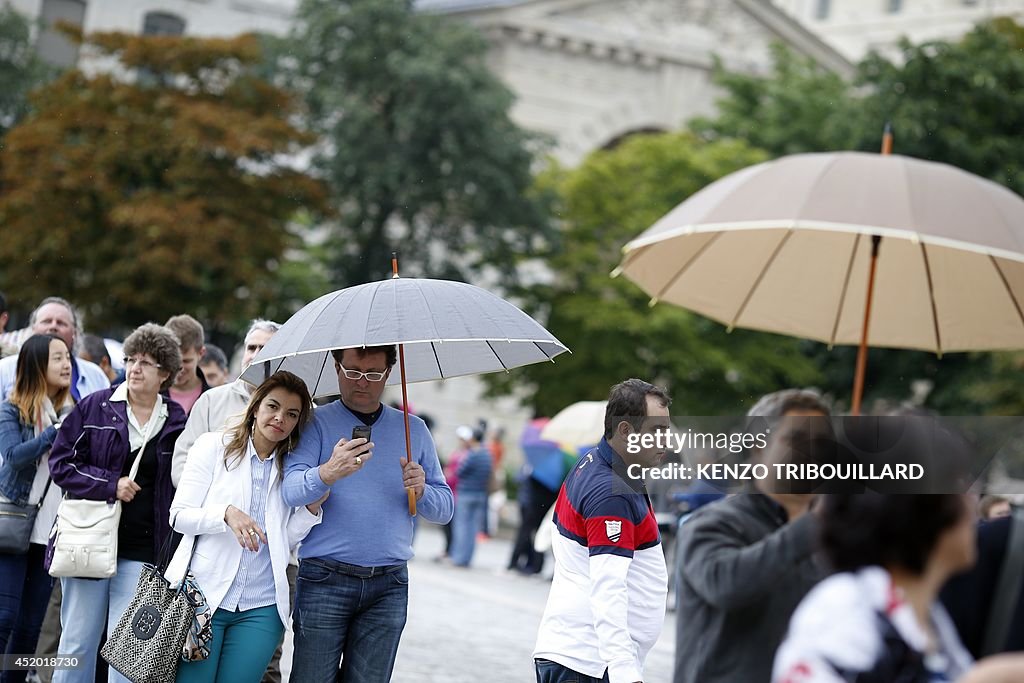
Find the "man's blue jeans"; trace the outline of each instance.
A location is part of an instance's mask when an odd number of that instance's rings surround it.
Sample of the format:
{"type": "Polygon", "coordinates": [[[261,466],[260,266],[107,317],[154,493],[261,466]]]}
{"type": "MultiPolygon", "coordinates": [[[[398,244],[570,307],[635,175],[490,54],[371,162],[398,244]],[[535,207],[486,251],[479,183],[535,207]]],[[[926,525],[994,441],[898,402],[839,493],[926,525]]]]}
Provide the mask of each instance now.
{"type": "Polygon", "coordinates": [[[334,683],[341,659],[341,682],[346,683],[387,683],[391,677],[402,632],[406,622],[408,599],[408,569],[404,564],[385,568],[362,568],[322,558],[301,559],[298,572],[293,620],[294,650],[291,680],[307,683],[334,683]]]}
{"type": "Polygon", "coordinates": [[[538,683],[607,683],[608,675],[607,670],[603,677],[599,679],[576,672],[558,663],[543,659],[535,659],[535,670],[538,683]]]}
{"type": "Polygon", "coordinates": [[[452,548],[450,556],[454,564],[458,566],[467,566],[471,563],[475,548],[477,534],[483,531],[487,513],[487,504],[488,494],[484,492],[476,492],[470,493],[460,492],[456,500],[453,524],[453,535],[452,548]]]}

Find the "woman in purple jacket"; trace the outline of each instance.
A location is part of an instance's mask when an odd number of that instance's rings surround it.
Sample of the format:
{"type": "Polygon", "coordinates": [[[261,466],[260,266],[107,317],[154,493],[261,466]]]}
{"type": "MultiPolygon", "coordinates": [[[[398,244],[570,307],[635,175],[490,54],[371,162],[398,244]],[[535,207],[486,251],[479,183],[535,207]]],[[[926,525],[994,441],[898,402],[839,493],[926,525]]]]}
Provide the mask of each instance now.
{"type": "MultiPolygon", "coordinates": [[[[145,324],[133,332],[124,342],[126,381],[117,387],[92,394],[82,400],[64,421],[52,448],[49,467],[54,481],[70,497],[123,502],[118,537],[116,575],[109,579],[62,578],[61,637],[58,653],[79,655],[82,665],[76,670],[55,670],[54,683],[93,683],[96,655],[104,628],[111,633],[133,596],[144,563],[155,564],[160,545],[170,533],[169,510],[174,492],[170,475],[173,446],[187,419],[182,408],[159,393],[169,387],[182,366],[178,338],[164,326],[145,324]],[[137,475],[133,480],[127,476],[141,448],[142,456],[137,475]]],[[[128,680],[110,668],[109,683],[121,683],[128,680]]]]}

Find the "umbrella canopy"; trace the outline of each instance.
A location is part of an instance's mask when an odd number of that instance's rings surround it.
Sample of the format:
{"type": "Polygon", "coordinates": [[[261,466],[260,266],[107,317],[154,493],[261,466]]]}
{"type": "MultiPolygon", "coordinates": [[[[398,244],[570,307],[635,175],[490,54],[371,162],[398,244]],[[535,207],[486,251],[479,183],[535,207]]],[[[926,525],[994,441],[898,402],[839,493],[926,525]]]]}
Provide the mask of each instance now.
{"type": "MultiPolygon", "coordinates": [[[[268,342],[241,377],[247,381],[258,385],[268,371],[288,370],[303,378],[314,397],[337,394],[338,382],[330,350],[404,343],[406,382],[418,382],[499,371],[550,360],[568,349],[542,326],[512,304],[487,291],[469,284],[443,280],[394,278],[335,291],[318,298],[294,314],[268,342]]],[[[388,384],[401,384],[401,375],[396,369],[389,377],[388,384]]]]}
{"type": "Polygon", "coordinates": [[[730,326],[780,333],[841,345],[861,343],[875,238],[880,238],[867,345],[938,352],[1024,348],[1024,200],[1002,186],[947,165],[894,155],[845,152],[793,155],[737,171],[693,195],[624,247],[625,258],[618,269],[654,298],[680,305],[730,326]]]}
{"type": "Polygon", "coordinates": [[[567,452],[578,455],[581,451],[595,446],[603,436],[606,401],[581,401],[568,406],[555,415],[542,429],[539,435],[541,439],[557,443],[567,452]]]}

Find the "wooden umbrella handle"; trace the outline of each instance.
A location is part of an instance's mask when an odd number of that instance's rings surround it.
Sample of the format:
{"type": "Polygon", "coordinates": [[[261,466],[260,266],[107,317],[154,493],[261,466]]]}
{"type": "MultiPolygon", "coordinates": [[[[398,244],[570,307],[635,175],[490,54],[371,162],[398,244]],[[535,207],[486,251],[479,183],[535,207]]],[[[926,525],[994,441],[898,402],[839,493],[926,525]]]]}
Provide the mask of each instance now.
{"type": "MultiPolygon", "coordinates": [[[[407,390],[404,353],[404,344],[398,344],[402,384],[403,404],[403,410],[407,456],[406,463],[412,462],[411,441],[409,419],[409,404],[407,394],[407,390]]],[[[415,491],[411,488],[407,487],[408,510],[410,515],[414,517],[417,515],[417,509],[415,491]]]]}

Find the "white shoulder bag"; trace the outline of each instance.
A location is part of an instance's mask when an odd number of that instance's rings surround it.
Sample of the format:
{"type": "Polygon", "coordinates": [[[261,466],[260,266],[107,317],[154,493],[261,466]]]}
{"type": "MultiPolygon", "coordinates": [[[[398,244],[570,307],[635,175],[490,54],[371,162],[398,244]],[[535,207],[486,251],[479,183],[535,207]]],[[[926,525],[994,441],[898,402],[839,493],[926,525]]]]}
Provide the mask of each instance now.
{"type": "MultiPolygon", "coordinates": [[[[120,499],[112,502],[83,499],[69,499],[66,493],[59,506],[55,523],[50,534],[53,541],[53,552],[48,573],[54,577],[96,578],[110,578],[116,574],[117,562],[118,531],[122,505],[120,499]]],[[[153,426],[157,421],[157,405],[149,420],[142,444],[130,470],[129,478],[135,479],[143,456],[150,439],[153,426]]]]}

